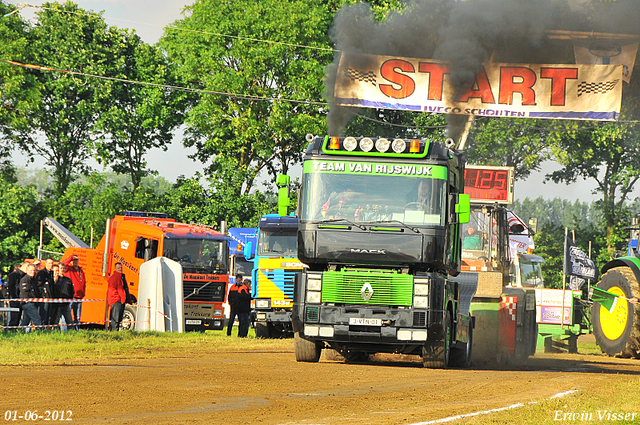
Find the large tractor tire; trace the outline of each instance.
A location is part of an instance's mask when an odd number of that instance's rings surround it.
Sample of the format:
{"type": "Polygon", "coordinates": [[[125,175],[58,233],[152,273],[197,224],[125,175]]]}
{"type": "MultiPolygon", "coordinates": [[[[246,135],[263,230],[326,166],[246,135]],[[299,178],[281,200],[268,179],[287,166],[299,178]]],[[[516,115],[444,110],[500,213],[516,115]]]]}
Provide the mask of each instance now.
{"type": "Polygon", "coordinates": [[[294,338],[294,345],[296,360],[299,362],[318,362],[320,358],[322,350],[322,345],[318,342],[309,341],[301,337],[300,333],[296,332],[294,338]]]}
{"type": "Polygon", "coordinates": [[[426,368],[437,369],[443,369],[447,367],[449,363],[451,340],[451,330],[452,326],[451,319],[451,315],[449,310],[447,310],[443,324],[442,335],[437,335],[433,338],[428,339],[422,349],[423,366],[426,368]]]}
{"type": "MultiPolygon", "coordinates": [[[[619,299],[612,314],[597,302],[592,305],[592,318],[593,330],[596,341],[603,352],[611,356],[640,358],[640,308],[636,308],[626,300],[619,299]]],[[[617,267],[607,271],[603,276],[597,287],[627,298],[640,297],[640,290],[639,285],[632,270],[627,267],[617,267]]]]}

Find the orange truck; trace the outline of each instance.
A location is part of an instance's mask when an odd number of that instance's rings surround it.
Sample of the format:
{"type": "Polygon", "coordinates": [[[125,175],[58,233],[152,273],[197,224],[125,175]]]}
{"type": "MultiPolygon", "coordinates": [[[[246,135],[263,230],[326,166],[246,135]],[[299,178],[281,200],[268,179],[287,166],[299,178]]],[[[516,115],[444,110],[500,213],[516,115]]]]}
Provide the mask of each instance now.
{"type": "MultiPolygon", "coordinates": [[[[80,320],[86,323],[103,323],[107,321],[108,309],[106,300],[108,277],[113,273],[115,262],[121,262],[133,301],[146,306],[146,300],[137,300],[140,280],[140,266],[146,261],[162,256],[180,263],[183,271],[184,314],[184,330],[189,331],[203,331],[209,329],[223,329],[224,323],[223,305],[228,284],[227,264],[228,260],[227,236],[207,226],[179,223],[161,213],[125,212],[107,221],[105,234],[95,248],[91,248],[53,219],[47,217],[42,223],[67,247],[63,259],[75,254],[79,256],[79,264],[86,276],[87,284],[85,299],[104,300],[83,303],[80,320]]],[[[136,309],[127,304],[122,325],[126,328],[133,328],[136,321],[136,309]]]]}

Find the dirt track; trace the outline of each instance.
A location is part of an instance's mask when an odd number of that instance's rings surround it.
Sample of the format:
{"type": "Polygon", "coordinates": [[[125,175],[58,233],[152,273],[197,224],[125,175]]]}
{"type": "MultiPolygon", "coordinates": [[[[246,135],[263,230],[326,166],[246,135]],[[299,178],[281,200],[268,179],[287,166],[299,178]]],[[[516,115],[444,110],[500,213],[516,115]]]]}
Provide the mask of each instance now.
{"type": "MultiPolygon", "coordinates": [[[[640,362],[592,355],[538,354],[530,359],[522,371],[505,369],[429,370],[421,368],[417,359],[377,358],[366,364],[345,364],[322,359],[318,364],[296,363],[292,349],[281,351],[196,353],[195,358],[182,351],[160,359],[129,358],[78,365],[0,367],[1,381],[0,414],[15,410],[19,416],[28,410],[44,415],[46,410],[72,411],[73,423],[125,423],[180,424],[200,423],[217,424],[385,424],[414,423],[506,406],[519,402],[540,401],[560,392],[576,389],[587,391],[609,380],[611,373],[619,374],[616,380],[632,379],[640,375],[640,362]]],[[[28,423],[52,423],[41,420],[28,423]]]]}

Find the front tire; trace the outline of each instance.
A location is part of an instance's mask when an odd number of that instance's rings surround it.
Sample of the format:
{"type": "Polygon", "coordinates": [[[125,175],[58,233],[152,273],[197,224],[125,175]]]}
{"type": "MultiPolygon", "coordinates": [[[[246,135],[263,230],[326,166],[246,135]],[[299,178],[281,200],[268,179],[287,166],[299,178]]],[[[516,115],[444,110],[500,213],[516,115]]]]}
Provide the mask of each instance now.
{"type": "Polygon", "coordinates": [[[260,322],[256,322],[255,325],[255,333],[257,338],[265,338],[265,339],[269,338],[269,327],[268,323],[260,322]]]}
{"type": "Polygon", "coordinates": [[[299,362],[318,362],[320,358],[322,350],[322,347],[320,342],[309,341],[301,337],[300,333],[296,331],[294,338],[295,344],[294,342],[296,360],[299,362]]]}
{"type": "Polygon", "coordinates": [[[134,308],[126,304],[120,327],[121,330],[135,330],[136,313],[134,308]]]}
{"type": "Polygon", "coordinates": [[[451,316],[449,310],[447,310],[443,324],[442,335],[439,335],[432,339],[428,339],[422,349],[423,365],[426,368],[439,369],[443,369],[447,367],[449,363],[450,351],[450,344],[451,340],[450,336],[451,330],[451,316]]]}
{"type": "MultiPolygon", "coordinates": [[[[640,311],[627,301],[619,298],[612,314],[597,302],[592,305],[592,319],[594,336],[602,351],[610,356],[640,358],[640,311]]],[[[640,297],[640,288],[633,272],[629,267],[617,267],[606,272],[603,276],[597,287],[627,298],[640,297]]]]}
{"type": "Polygon", "coordinates": [[[464,346],[464,348],[452,348],[450,356],[450,365],[455,367],[468,368],[471,363],[472,352],[473,338],[473,328],[470,324],[468,332],[468,342],[464,346]]]}

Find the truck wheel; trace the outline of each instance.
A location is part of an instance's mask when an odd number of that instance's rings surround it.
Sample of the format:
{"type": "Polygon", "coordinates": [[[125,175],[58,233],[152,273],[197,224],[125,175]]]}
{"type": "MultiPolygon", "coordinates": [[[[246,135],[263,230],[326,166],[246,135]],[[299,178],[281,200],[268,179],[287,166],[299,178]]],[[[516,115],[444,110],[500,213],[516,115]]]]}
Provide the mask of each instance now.
{"type": "MultiPolygon", "coordinates": [[[[633,305],[619,298],[613,313],[598,303],[594,303],[592,307],[592,316],[593,330],[596,341],[603,352],[611,356],[640,358],[640,309],[635,309],[633,305]]],[[[597,287],[627,298],[640,297],[640,288],[632,270],[627,267],[617,267],[606,272],[603,276],[597,287]]]]}
{"type": "Polygon", "coordinates": [[[422,349],[423,365],[426,368],[441,369],[448,367],[450,352],[450,344],[451,340],[450,336],[451,322],[451,316],[449,311],[447,310],[444,321],[442,335],[432,339],[428,339],[422,349]]]}
{"type": "Polygon", "coordinates": [[[123,330],[135,330],[135,325],[136,313],[133,307],[126,305],[124,310],[123,317],[120,328],[123,330]]]}
{"type": "Polygon", "coordinates": [[[255,325],[255,333],[257,338],[269,338],[269,327],[267,323],[260,322],[256,322],[255,325]]]}
{"type": "Polygon", "coordinates": [[[471,362],[473,339],[473,328],[474,327],[470,326],[468,332],[468,341],[463,348],[452,348],[450,356],[450,365],[455,367],[459,367],[466,368],[470,366],[471,362]]]}
{"type": "Polygon", "coordinates": [[[296,360],[299,362],[318,362],[320,358],[322,349],[321,343],[317,342],[309,341],[301,337],[299,332],[297,332],[294,337],[295,343],[294,342],[296,360]]]}

